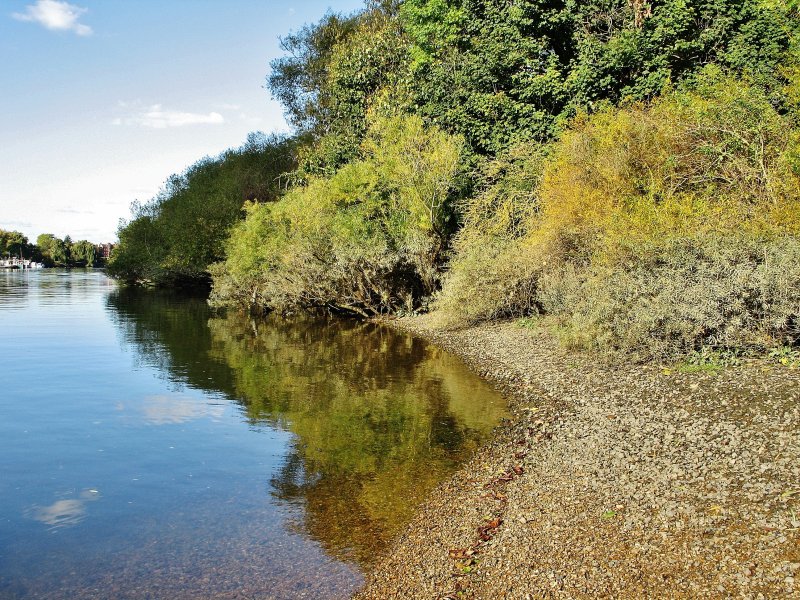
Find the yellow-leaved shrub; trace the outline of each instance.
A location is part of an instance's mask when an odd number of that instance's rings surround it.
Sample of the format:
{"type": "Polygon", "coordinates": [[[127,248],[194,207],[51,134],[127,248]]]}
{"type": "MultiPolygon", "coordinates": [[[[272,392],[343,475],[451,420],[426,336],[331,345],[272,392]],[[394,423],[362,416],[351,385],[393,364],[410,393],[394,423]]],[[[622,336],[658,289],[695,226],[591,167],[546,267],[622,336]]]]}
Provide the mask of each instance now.
{"type": "Polygon", "coordinates": [[[415,310],[439,286],[440,266],[452,214],[451,203],[459,176],[463,141],[434,127],[426,127],[418,116],[372,116],[360,159],[346,164],[330,177],[313,176],[275,203],[249,205],[246,218],[231,230],[226,261],[212,266],[214,285],[211,303],[260,310],[286,310],[321,307],[364,315],[415,310]]]}
{"type": "Polygon", "coordinates": [[[458,235],[452,267],[437,304],[446,321],[457,325],[505,316],[544,315],[554,323],[567,345],[633,352],[645,357],[662,357],[707,345],[720,347],[795,344],[800,337],[800,139],[790,117],[778,111],[762,90],[709,69],[691,91],[672,91],[648,105],[638,104],[578,117],[556,143],[545,149],[530,149],[530,159],[499,157],[489,168],[504,170],[504,177],[489,181],[466,211],[465,227],[458,235]]]}

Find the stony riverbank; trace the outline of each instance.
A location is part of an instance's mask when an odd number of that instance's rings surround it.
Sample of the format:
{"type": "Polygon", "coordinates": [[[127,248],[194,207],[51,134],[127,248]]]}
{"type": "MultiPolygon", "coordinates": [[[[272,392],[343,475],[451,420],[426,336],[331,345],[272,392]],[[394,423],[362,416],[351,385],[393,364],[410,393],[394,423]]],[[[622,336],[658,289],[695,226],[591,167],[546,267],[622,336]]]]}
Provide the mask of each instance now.
{"type": "Polygon", "coordinates": [[[440,486],[371,574],[357,599],[414,598],[477,598],[612,597],[771,598],[800,597],[800,371],[756,361],[715,373],[682,374],[656,366],[612,366],[595,364],[588,358],[563,352],[547,334],[509,323],[486,325],[453,332],[436,331],[425,317],[393,321],[394,326],[420,334],[458,355],[508,394],[514,416],[487,445],[449,481],[440,486]]]}

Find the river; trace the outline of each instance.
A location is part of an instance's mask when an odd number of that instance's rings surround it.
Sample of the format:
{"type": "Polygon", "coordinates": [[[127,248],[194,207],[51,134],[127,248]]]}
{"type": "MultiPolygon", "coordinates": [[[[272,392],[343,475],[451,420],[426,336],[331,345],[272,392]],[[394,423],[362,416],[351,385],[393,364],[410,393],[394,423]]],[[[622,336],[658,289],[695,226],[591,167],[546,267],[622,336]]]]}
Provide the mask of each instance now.
{"type": "Polygon", "coordinates": [[[254,318],[212,313],[203,299],[119,287],[99,270],[0,272],[0,599],[152,598],[345,598],[362,584],[365,571],[408,520],[429,491],[451,474],[506,415],[503,399],[458,360],[426,342],[376,324],[322,317],[254,318]]]}

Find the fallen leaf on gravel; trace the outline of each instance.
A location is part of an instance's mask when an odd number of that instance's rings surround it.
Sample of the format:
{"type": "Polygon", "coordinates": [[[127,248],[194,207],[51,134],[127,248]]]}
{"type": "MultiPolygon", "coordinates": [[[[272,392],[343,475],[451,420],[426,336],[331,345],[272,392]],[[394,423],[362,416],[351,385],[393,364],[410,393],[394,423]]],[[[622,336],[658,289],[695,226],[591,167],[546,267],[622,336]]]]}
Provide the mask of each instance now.
{"type": "Polygon", "coordinates": [[[450,549],[449,554],[450,558],[455,559],[463,559],[474,555],[475,551],[473,548],[461,548],[459,549],[450,549]]]}
{"type": "Polygon", "coordinates": [[[456,568],[463,572],[469,572],[474,565],[475,567],[476,561],[472,558],[462,561],[460,561],[455,564],[456,568]]]}
{"type": "Polygon", "coordinates": [[[484,525],[480,526],[477,530],[480,538],[483,541],[488,541],[492,538],[494,530],[498,528],[503,522],[503,519],[499,517],[496,517],[484,525]]]}

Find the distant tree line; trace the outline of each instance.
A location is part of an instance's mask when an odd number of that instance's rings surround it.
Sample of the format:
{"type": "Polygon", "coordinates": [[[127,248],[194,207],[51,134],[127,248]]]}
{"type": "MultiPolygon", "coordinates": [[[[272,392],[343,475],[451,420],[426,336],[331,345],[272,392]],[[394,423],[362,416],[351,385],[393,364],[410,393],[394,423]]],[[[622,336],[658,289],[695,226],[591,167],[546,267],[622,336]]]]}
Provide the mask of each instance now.
{"type": "Polygon", "coordinates": [[[33,254],[33,246],[28,243],[28,238],[21,233],[16,231],[8,231],[0,229],[0,257],[5,258],[10,257],[31,258],[33,254]]]}
{"type": "Polygon", "coordinates": [[[52,234],[42,234],[37,237],[36,243],[30,243],[27,237],[20,232],[0,230],[0,258],[16,257],[40,262],[49,267],[99,267],[105,265],[106,260],[103,256],[102,246],[98,246],[87,240],[81,240],[73,242],[69,235],[62,239],[58,238],[52,234]]]}

